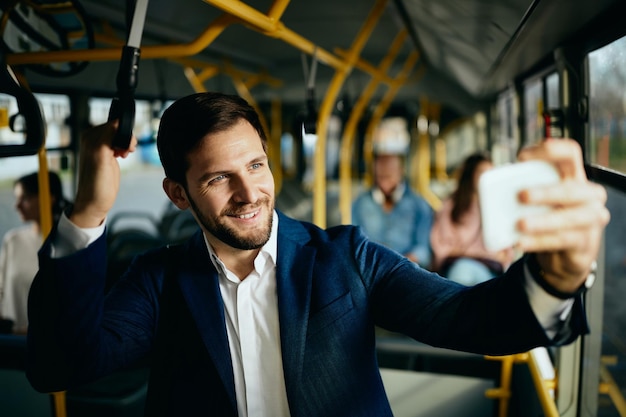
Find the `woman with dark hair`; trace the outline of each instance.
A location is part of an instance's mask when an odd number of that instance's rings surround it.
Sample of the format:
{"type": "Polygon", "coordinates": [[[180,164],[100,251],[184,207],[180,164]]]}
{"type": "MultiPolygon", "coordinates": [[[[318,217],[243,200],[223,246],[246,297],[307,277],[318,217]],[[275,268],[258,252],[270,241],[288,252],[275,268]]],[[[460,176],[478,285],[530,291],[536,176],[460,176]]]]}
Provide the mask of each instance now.
{"type": "Polygon", "coordinates": [[[513,248],[508,248],[498,252],[491,252],[486,249],[483,242],[478,195],[478,181],[482,173],[493,167],[490,155],[485,152],[478,152],[468,156],[460,168],[457,188],[444,203],[442,208],[437,214],[431,232],[431,245],[433,252],[433,270],[450,279],[468,285],[473,285],[487,280],[503,272],[513,260],[513,248]]]}
{"type": "MultiPolygon", "coordinates": [[[[27,314],[27,301],[30,285],[38,269],[37,253],[43,241],[41,233],[40,222],[39,184],[38,172],[22,176],[14,182],[15,207],[20,216],[22,221],[29,224],[8,231],[4,236],[0,250],[0,317],[2,321],[3,332],[25,333],[28,325],[27,314]]],[[[50,198],[53,222],[59,218],[63,209],[69,204],[63,195],[62,185],[59,176],[53,172],[49,172],[49,178],[50,198]]]]}

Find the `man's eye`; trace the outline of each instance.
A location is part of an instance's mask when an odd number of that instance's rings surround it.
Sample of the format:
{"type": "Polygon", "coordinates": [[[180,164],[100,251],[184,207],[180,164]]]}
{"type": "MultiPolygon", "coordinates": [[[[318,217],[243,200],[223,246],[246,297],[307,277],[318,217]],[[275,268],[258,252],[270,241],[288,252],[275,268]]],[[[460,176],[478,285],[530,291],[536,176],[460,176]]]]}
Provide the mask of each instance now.
{"type": "Polygon", "coordinates": [[[256,163],[252,164],[252,169],[259,169],[264,165],[261,163],[256,163]]]}
{"type": "Polygon", "coordinates": [[[226,175],[220,175],[213,178],[209,181],[209,184],[213,184],[221,181],[225,179],[226,177],[226,175]]]}

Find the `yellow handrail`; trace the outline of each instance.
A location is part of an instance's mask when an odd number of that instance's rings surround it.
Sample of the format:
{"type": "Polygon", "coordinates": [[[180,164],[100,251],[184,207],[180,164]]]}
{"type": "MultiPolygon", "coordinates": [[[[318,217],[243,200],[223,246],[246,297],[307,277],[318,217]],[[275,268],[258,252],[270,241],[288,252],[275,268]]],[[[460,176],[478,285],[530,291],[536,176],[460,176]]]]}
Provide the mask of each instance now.
{"type": "MultiPolygon", "coordinates": [[[[240,1],[224,0],[202,0],[220,9],[226,13],[237,18],[246,23],[252,29],[271,37],[279,39],[310,55],[316,54],[316,59],[336,69],[347,68],[348,65],[343,61],[324,49],[289,29],[273,15],[267,16],[253,8],[240,1]]],[[[284,6],[284,1],[276,1],[272,7],[271,11],[275,13],[284,6]],[[276,7],[276,2],[280,5],[276,7]]]]}
{"type": "Polygon", "coordinates": [[[557,385],[556,380],[547,380],[543,378],[537,362],[533,355],[529,351],[529,353],[519,355],[521,360],[522,358],[528,364],[530,371],[543,412],[545,417],[558,417],[559,413],[555,403],[554,399],[550,393],[551,390],[555,390],[557,385]]]}
{"type": "Polygon", "coordinates": [[[610,398],[620,416],[621,417],[626,417],[626,400],[622,394],[619,386],[613,378],[607,367],[607,364],[616,364],[616,358],[612,357],[602,356],[600,364],[600,376],[601,382],[599,388],[600,393],[609,395],[610,398]]]}
{"type": "Polygon", "coordinates": [[[497,360],[501,361],[500,387],[489,389],[484,393],[487,398],[499,400],[498,413],[498,417],[507,417],[508,406],[511,396],[511,388],[512,370],[515,359],[515,355],[506,355],[508,356],[496,357],[486,356],[485,358],[489,360],[497,360]]]}
{"type": "Polygon", "coordinates": [[[528,365],[533,382],[545,417],[559,417],[559,413],[550,391],[556,389],[556,381],[544,379],[536,360],[532,352],[528,352],[513,355],[497,356],[485,356],[485,359],[501,361],[502,365],[500,383],[499,387],[486,390],[485,395],[487,398],[499,400],[498,416],[503,417],[507,416],[509,402],[511,397],[511,384],[513,365],[517,363],[525,363],[528,365]]]}
{"type": "MultiPolygon", "coordinates": [[[[186,43],[166,45],[146,45],[141,47],[141,59],[160,58],[171,58],[191,56],[196,55],[201,52],[207,47],[229,26],[239,20],[232,16],[224,14],[215,19],[199,36],[190,42],[186,43]]],[[[17,53],[7,54],[6,58],[9,65],[18,65],[81,61],[115,61],[120,59],[121,48],[84,49],[17,53]]]]}

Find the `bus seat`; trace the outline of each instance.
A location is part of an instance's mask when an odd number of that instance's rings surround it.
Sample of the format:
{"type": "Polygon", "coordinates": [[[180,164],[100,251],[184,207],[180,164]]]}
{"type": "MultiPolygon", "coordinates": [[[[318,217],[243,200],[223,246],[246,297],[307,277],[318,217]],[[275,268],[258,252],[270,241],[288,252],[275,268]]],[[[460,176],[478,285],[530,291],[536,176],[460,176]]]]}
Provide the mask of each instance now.
{"type": "Polygon", "coordinates": [[[67,391],[66,402],[68,417],[143,417],[149,373],[149,368],[134,368],[132,369],[119,371],[88,384],[67,391]]]}
{"type": "Polygon", "coordinates": [[[151,249],[164,245],[165,241],[161,236],[150,233],[140,229],[127,229],[114,232],[107,237],[108,241],[107,252],[107,277],[106,290],[108,291],[115,281],[118,278],[123,274],[130,264],[135,256],[151,249]]]}
{"type": "Polygon", "coordinates": [[[37,392],[30,384],[26,378],[25,371],[17,369],[0,369],[0,401],[1,415],[6,416],[35,417],[54,416],[50,395],[37,392]]]}
{"type": "Polygon", "coordinates": [[[159,226],[159,230],[164,239],[169,243],[179,243],[187,239],[197,231],[199,227],[190,211],[188,210],[179,210],[174,208],[172,209],[166,209],[166,211],[163,215],[159,226]]]}
{"type": "Polygon", "coordinates": [[[26,366],[26,335],[10,334],[0,334],[0,369],[10,369],[25,370],[26,366]]]}
{"type": "Polygon", "coordinates": [[[113,215],[112,215],[107,225],[107,236],[109,240],[121,231],[130,229],[143,230],[147,233],[151,233],[157,235],[159,234],[159,222],[151,213],[144,211],[121,211],[113,215]]]}
{"type": "Polygon", "coordinates": [[[50,395],[37,392],[30,384],[25,376],[26,354],[26,339],[25,335],[3,334],[0,337],[0,415],[5,416],[36,417],[54,416],[52,403],[50,395]]]}

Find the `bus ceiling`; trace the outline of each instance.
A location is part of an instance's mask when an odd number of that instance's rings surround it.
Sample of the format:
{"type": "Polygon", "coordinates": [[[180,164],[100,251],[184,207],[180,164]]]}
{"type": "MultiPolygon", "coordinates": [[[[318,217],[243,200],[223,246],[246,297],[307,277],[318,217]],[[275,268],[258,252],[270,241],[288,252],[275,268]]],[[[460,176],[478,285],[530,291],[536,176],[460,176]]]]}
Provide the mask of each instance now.
{"type": "MultiPolygon", "coordinates": [[[[387,76],[393,78],[411,52],[417,50],[420,55],[415,74],[397,94],[395,102],[418,106],[420,98],[426,96],[461,116],[470,115],[483,108],[484,102],[503,89],[517,76],[548,57],[574,33],[589,25],[593,20],[620,7],[622,0],[599,0],[577,3],[574,11],[567,0],[388,0],[356,62],[341,69],[350,72],[344,83],[342,96],[355,99],[372,77],[368,68],[378,68],[399,31],[405,30],[410,34],[387,76]]],[[[306,97],[306,87],[302,77],[301,53],[317,50],[320,64],[316,76],[317,97],[323,96],[339,66],[343,66],[348,59],[345,55],[379,0],[318,0],[314,1],[262,0],[239,1],[229,0],[150,0],[143,32],[141,72],[135,95],[150,98],[165,95],[174,98],[194,91],[184,74],[182,59],[194,59],[197,63],[218,68],[217,74],[203,81],[205,89],[236,93],[236,89],[222,70],[227,66],[256,74],[266,73],[281,81],[281,86],[258,83],[252,92],[257,102],[268,102],[278,95],[285,104],[304,105],[306,97]]],[[[90,64],[78,73],[61,80],[28,70],[26,75],[33,90],[57,91],[63,88],[90,91],[95,95],[114,96],[120,48],[124,43],[128,22],[126,3],[118,0],[75,0],[89,22],[85,29],[93,27],[96,53],[82,49],[69,56],[78,61],[89,60],[90,64]]],[[[28,66],[47,56],[30,52],[25,49],[7,55],[8,63],[28,66]]],[[[3,36],[17,36],[5,30],[3,36]]]]}

